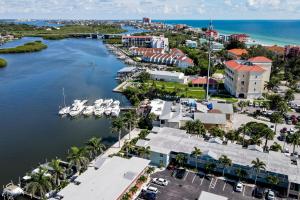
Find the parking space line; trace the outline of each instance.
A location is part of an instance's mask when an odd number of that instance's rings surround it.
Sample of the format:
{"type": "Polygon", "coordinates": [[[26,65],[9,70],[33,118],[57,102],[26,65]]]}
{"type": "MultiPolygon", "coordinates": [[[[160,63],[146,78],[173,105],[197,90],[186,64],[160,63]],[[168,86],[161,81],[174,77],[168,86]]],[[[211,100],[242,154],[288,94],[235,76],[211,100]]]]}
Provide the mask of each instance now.
{"type": "Polygon", "coordinates": [[[224,192],[227,182],[226,181],[224,183],[223,190],[224,192]]]}
{"type": "Polygon", "coordinates": [[[201,185],[202,185],[205,177],[204,175],[201,180],[200,186],[201,185]]]}
{"type": "Polygon", "coordinates": [[[193,184],[195,179],[197,175],[197,174],[195,174],[192,180],[192,182],[193,184]]]}
{"type": "Polygon", "coordinates": [[[188,170],[183,180],[184,181],[185,181],[189,173],[189,172],[188,170]]]}

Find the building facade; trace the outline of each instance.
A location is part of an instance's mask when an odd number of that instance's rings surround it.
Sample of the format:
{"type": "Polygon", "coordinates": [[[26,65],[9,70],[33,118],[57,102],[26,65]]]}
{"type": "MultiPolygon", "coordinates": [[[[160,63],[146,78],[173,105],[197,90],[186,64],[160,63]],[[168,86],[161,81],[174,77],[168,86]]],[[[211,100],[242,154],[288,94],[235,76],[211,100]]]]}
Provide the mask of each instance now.
{"type": "Polygon", "coordinates": [[[166,50],[168,50],[169,46],[169,43],[168,38],[163,37],[165,36],[135,36],[125,35],[123,36],[122,37],[122,43],[124,47],[137,47],[156,48],[162,48],[166,50]]]}
{"type": "Polygon", "coordinates": [[[157,71],[152,70],[148,71],[151,77],[151,79],[159,81],[171,82],[175,82],[185,84],[187,83],[187,77],[185,77],[183,73],[168,71],[157,71]]]}
{"type": "Polygon", "coordinates": [[[272,65],[272,61],[264,57],[255,57],[250,59],[246,61],[234,60],[228,61],[224,64],[226,65],[225,72],[225,78],[224,85],[227,91],[232,95],[236,97],[254,99],[262,97],[264,91],[264,87],[265,83],[269,81],[270,77],[271,69],[272,65]]]}

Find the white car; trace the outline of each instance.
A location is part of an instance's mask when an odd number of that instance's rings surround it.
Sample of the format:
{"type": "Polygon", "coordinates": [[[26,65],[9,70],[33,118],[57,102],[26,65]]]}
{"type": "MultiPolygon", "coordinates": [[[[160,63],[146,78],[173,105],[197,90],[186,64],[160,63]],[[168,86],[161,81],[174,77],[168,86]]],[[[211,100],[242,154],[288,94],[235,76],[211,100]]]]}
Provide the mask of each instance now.
{"type": "Polygon", "coordinates": [[[153,193],[157,194],[158,193],[158,189],[155,187],[149,186],[143,189],[146,190],[144,191],[151,193],[153,193]]]}
{"type": "Polygon", "coordinates": [[[290,128],[289,132],[292,134],[295,133],[295,129],[294,128],[290,128]]]}
{"type": "Polygon", "coordinates": [[[152,182],[158,185],[165,186],[169,185],[168,184],[168,181],[166,179],[160,178],[154,178],[153,177],[152,182]]]}
{"type": "Polygon", "coordinates": [[[267,196],[267,200],[275,200],[275,194],[272,190],[268,190],[267,196]]]}
{"type": "Polygon", "coordinates": [[[235,191],[238,192],[242,192],[243,188],[243,184],[240,182],[238,182],[235,187],[235,191]]]}

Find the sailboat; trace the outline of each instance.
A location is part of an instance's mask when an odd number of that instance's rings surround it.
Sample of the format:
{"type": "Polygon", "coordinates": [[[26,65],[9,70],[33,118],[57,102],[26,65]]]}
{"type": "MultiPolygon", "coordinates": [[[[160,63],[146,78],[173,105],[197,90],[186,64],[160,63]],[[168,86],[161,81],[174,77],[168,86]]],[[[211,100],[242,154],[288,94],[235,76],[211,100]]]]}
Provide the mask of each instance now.
{"type": "Polygon", "coordinates": [[[64,107],[59,110],[59,115],[65,115],[69,113],[70,111],[70,107],[66,106],[65,100],[65,96],[64,89],[63,87],[63,95],[64,107]]]}

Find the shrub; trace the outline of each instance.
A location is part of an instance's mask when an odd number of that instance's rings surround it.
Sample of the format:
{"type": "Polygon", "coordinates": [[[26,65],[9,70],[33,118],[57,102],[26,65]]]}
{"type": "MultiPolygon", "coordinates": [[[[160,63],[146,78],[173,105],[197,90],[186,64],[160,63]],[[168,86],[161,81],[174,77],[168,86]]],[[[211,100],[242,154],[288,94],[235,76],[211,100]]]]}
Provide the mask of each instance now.
{"type": "Polygon", "coordinates": [[[1,58],[0,59],[0,68],[2,68],[6,66],[7,65],[7,61],[1,58]]]}

